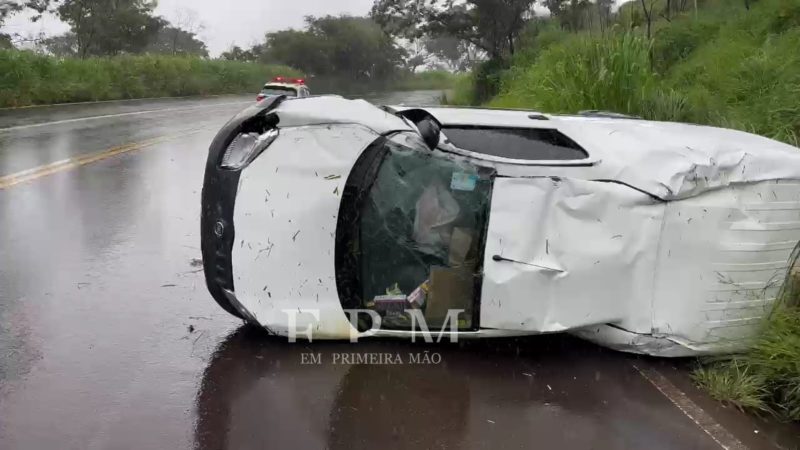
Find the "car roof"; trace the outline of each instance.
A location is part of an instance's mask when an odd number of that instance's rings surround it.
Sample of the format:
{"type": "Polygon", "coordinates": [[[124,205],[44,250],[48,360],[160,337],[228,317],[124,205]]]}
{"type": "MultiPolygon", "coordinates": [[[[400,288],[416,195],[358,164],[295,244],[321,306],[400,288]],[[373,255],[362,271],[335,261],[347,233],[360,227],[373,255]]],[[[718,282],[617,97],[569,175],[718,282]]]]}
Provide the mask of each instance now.
{"type": "MultiPolygon", "coordinates": [[[[555,129],[575,142],[588,152],[589,158],[576,164],[590,171],[583,173],[593,179],[608,180],[631,186],[664,200],[690,197],[706,191],[734,184],[784,179],[800,179],[800,149],[774,140],[740,131],[688,124],[620,118],[555,115],[533,111],[472,108],[394,106],[383,109],[362,100],[350,100],[335,96],[320,96],[283,101],[275,111],[280,118],[279,127],[325,124],[359,123],[380,134],[403,130],[415,130],[406,121],[387,111],[401,111],[411,109],[424,109],[443,124],[445,136],[447,127],[463,126],[480,127],[513,127],[555,129]]],[[[500,175],[527,176],[541,176],[541,166],[565,166],[562,161],[499,161],[495,158],[489,165],[495,167],[500,175]]],[[[471,156],[481,159],[481,155],[473,152],[471,156]]]]}
{"type": "MultiPolygon", "coordinates": [[[[774,140],[741,131],[683,123],[650,121],[634,118],[605,116],[597,112],[582,116],[545,114],[537,111],[432,106],[422,108],[440,121],[444,128],[463,126],[480,127],[545,128],[556,129],[577,143],[587,151],[603,177],[635,186],[663,199],[671,199],[691,196],[703,191],[728,184],[781,179],[800,179],[800,149],[774,140]]],[[[390,107],[399,111],[412,108],[406,106],[390,107]]]]}

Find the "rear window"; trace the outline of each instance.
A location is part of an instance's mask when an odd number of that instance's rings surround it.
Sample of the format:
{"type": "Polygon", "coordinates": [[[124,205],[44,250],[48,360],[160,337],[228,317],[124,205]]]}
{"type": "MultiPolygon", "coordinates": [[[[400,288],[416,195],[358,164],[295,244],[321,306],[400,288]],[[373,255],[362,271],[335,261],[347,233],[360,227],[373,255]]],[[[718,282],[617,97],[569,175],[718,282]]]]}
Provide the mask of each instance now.
{"type": "Polygon", "coordinates": [[[278,95],[297,96],[297,90],[291,87],[275,86],[265,86],[261,91],[262,94],[269,95],[278,95]]]}
{"type": "Polygon", "coordinates": [[[480,127],[462,126],[446,127],[442,130],[449,142],[459,148],[470,151],[503,158],[523,160],[579,160],[588,158],[588,153],[576,143],[558,130],[552,129],[480,127]]]}

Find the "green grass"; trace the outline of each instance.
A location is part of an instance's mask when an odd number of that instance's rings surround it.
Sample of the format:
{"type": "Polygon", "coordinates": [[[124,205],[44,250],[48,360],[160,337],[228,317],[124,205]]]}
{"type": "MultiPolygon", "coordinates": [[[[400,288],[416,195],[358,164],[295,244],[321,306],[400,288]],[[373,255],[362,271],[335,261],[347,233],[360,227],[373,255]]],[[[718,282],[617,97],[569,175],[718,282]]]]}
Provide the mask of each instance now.
{"type": "Polygon", "coordinates": [[[203,95],[257,92],[265,81],[276,75],[301,76],[299,72],[288,67],[184,57],[144,55],[107,58],[71,59],[56,58],[25,51],[9,50],[0,50],[0,106],[24,106],[38,104],[159,97],[203,95]]]}
{"type": "Polygon", "coordinates": [[[752,369],[744,362],[737,360],[733,360],[729,362],[722,362],[698,367],[691,375],[697,385],[703,388],[715,399],[743,410],[761,413],[771,411],[767,403],[769,392],[766,380],[760,374],[754,374],[752,369]]]}
{"type": "Polygon", "coordinates": [[[741,409],[757,413],[768,412],[784,420],[800,421],[800,310],[797,306],[781,305],[766,319],[761,333],[750,350],[728,361],[719,361],[701,364],[692,374],[695,382],[717,400],[737,406],[741,409]]]}
{"type": "Polygon", "coordinates": [[[491,102],[490,106],[509,107],[528,107],[549,112],[574,112],[584,109],[602,109],[639,114],[641,106],[655,88],[654,75],[650,69],[649,56],[650,44],[644,38],[631,34],[622,34],[600,39],[588,36],[577,36],[542,52],[534,64],[525,70],[509,71],[502,82],[501,94],[491,102]]]}

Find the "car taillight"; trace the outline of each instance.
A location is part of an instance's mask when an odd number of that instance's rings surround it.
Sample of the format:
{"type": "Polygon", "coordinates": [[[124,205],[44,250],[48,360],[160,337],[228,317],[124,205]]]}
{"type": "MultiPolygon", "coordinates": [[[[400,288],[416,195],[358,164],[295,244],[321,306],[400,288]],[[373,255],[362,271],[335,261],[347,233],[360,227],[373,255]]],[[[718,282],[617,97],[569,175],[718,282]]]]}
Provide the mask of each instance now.
{"type": "Polygon", "coordinates": [[[266,98],[266,95],[262,94],[258,94],[256,100],[259,101],[264,100],[262,99],[266,98]]]}

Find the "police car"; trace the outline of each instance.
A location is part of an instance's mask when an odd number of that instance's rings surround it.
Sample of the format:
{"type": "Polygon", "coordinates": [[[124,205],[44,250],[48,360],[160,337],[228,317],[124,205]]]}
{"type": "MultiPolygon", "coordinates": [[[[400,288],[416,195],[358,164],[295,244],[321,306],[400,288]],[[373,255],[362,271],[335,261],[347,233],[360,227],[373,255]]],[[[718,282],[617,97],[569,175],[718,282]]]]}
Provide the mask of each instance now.
{"type": "Polygon", "coordinates": [[[291,78],[280,76],[272,78],[272,81],[264,85],[264,86],[257,96],[256,100],[259,101],[271,96],[282,96],[298,98],[307,97],[311,95],[310,89],[305,85],[305,79],[301,78],[291,78]]]}

